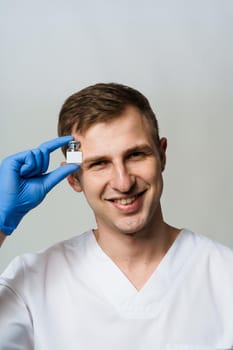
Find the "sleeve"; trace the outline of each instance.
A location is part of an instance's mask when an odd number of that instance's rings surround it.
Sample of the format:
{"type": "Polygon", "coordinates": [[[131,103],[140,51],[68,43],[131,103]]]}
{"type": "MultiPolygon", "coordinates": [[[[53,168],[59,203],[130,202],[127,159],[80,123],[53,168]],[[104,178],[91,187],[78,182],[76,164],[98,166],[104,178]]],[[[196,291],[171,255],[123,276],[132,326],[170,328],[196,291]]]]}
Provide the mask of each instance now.
{"type": "Polygon", "coordinates": [[[33,340],[33,325],[31,317],[30,312],[22,296],[11,286],[10,281],[6,278],[0,276],[0,350],[30,350],[34,349],[33,340]]]}

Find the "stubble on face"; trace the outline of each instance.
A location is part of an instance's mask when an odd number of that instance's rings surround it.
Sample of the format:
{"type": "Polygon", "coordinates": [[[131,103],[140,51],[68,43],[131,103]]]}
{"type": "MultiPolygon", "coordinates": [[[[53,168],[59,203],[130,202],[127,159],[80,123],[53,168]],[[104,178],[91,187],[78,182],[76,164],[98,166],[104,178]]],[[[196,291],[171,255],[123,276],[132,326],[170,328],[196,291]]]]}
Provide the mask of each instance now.
{"type": "Polygon", "coordinates": [[[162,220],[160,204],[160,198],[162,191],[162,182],[160,153],[151,137],[151,132],[147,123],[136,108],[130,107],[118,118],[108,123],[98,123],[86,131],[84,135],[76,135],[82,146],[83,156],[84,161],[79,176],[81,186],[90,205],[94,212],[98,226],[100,231],[107,230],[113,233],[129,235],[143,234],[147,231],[150,230],[162,220]]]}

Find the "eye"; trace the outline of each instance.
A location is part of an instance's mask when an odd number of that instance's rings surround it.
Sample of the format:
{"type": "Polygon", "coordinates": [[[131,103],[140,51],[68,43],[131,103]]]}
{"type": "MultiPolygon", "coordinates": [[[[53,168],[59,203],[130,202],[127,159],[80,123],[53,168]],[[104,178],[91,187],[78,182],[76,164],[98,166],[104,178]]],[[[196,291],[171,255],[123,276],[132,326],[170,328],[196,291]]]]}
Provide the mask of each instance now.
{"type": "Polygon", "coordinates": [[[90,168],[94,168],[103,167],[105,164],[106,166],[106,161],[102,160],[101,161],[97,161],[90,164],[89,166],[90,168]]]}
{"type": "Polygon", "coordinates": [[[144,156],[145,154],[141,151],[134,151],[136,152],[131,152],[133,153],[129,154],[129,158],[140,158],[144,156]]]}

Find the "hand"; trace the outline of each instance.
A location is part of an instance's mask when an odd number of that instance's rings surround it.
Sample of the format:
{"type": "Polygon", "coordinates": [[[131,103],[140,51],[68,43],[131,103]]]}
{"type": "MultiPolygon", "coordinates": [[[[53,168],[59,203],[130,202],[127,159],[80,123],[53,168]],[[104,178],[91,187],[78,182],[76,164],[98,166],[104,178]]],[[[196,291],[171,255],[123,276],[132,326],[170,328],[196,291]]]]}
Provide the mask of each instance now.
{"type": "Polygon", "coordinates": [[[41,144],[38,148],[22,152],[9,156],[2,161],[0,168],[0,228],[6,235],[10,235],[17,226],[25,214],[38,205],[39,205],[49,191],[57,184],[71,173],[78,169],[78,165],[74,164],[67,164],[56,169],[50,173],[46,173],[49,165],[49,154],[59,147],[63,146],[73,139],[72,136],[63,136],[41,144]]]}

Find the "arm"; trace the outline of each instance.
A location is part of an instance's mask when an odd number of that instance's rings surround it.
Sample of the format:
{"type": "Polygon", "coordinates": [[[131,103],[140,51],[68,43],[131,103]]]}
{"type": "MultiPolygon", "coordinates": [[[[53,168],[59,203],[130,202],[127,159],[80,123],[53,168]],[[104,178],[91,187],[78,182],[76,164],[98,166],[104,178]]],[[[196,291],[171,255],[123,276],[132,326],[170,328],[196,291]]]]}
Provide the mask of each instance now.
{"type": "Polygon", "coordinates": [[[49,155],[56,149],[68,143],[73,138],[70,136],[64,136],[44,143],[37,148],[27,151],[18,153],[3,160],[0,167],[0,243],[3,243],[5,236],[10,235],[15,229],[26,214],[42,202],[48,192],[58,183],[71,173],[77,170],[78,166],[74,164],[69,164],[60,167],[49,173],[46,173],[49,165],[49,155]]]}
{"type": "Polygon", "coordinates": [[[24,285],[24,271],[19,259],[15,259],[8,267],[6,271],[6,275],[0,278],[0,349],[23,350],[27,350],[34,349],[33,342],[33,327],[32,320],[30,316],[30,311],[27,306],[17,287],[17,279],[24,285]],[[7,282],[13,282],[12,284],[7,282]]]}
{"type": "Polygon", "coordinates": [[[6,237],[2,231],[0,228],[0,248],[3,243],[6,237]]]}

